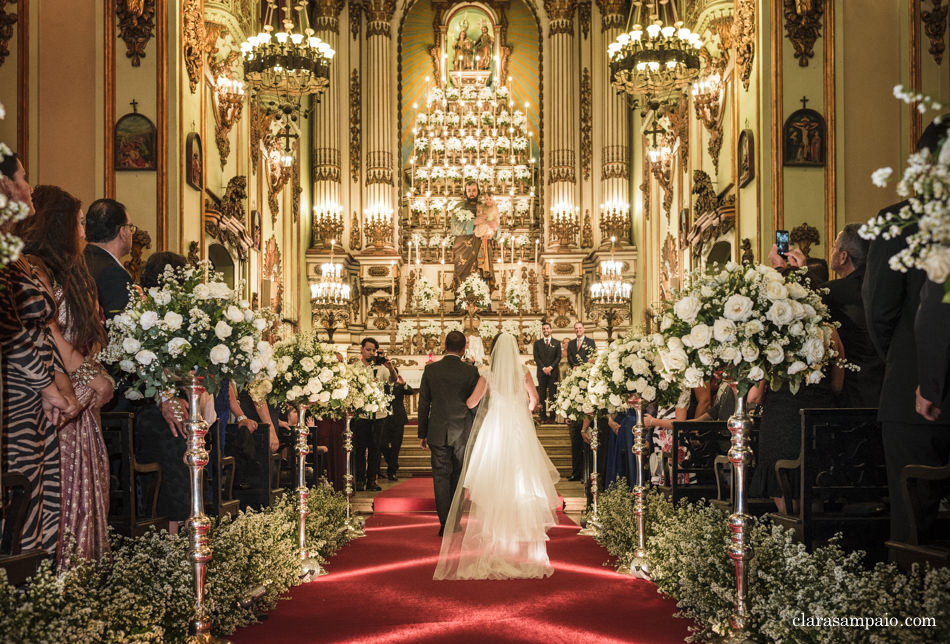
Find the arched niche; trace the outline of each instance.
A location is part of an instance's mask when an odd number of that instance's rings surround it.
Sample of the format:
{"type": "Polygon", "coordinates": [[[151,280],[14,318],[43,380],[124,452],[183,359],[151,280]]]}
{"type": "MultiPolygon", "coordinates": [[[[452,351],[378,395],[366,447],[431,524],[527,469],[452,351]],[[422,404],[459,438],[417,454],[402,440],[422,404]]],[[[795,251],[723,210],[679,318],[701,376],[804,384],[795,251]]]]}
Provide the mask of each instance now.
{"type": "Polygon", "coordinates": [[[225,283],[233,289],[235,286],[236,280],[235,261],[226,247],[217,243],[213,243],[208,246],[208,257],[212,264],[214,270],[223,274],[225,283]]]}

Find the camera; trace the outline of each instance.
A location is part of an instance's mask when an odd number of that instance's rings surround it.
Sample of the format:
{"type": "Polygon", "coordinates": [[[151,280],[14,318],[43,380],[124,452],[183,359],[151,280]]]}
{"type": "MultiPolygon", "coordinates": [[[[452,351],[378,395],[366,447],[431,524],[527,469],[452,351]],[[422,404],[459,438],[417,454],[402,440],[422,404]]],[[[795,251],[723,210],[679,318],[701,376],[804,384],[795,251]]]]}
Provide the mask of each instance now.
{"type": "Polygon", "coordinates": [[[374,357],[373,361],[374,365],[380,366],[386,363],[388,359],[385,355],[378,355],[374,357]]]}

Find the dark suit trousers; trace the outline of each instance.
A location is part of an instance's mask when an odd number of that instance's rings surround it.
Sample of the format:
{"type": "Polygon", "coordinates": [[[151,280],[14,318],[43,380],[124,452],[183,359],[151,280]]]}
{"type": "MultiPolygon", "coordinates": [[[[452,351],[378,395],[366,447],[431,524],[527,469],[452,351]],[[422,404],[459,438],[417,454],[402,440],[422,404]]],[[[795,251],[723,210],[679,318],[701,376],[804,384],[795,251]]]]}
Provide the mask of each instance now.
{"type": "Polygon", "coordinates": [[[387,464],[387,474],[394,475],[398,472],[398,458],[403,439],[404,429],[404,425],[400,423],[396,423],[393,415],[385,419],[385,427],[383,431],[381,450],[387,464]]]}
{"type": "Polygon", "coordinates": [[[352,467],[357,485],[361,484],[368,485],[375,484],[380,463],[380,439],[385,419],[378,420],[374,419],[354,419],[351,423],[351,429],[353,433],[353,451],[352,456],[353,460],[352,467]]]}
{"type": "Polygon", "coordinates": [[[548,401],[550,401],[550,406],[553,407],[554,400],[556,396],[556,390],[557,376],[541,372],[538,376],[538,390],[540,401],[541,409],[540,413],[542,418],[547,418],[553,420],[554,416],[553,411],[549,411],[549,406],[548,401]]]}
{"type": "MultiPolygon", "coordinates": [[[[889,488],[891,525],[890,538],[895,541],[907,541],[910,534],[911,513],[905,505],[900,477],[901,471],[905,465],[916,464],[940,467],[946,465],[950,447],[950,428],[943,426],[933,426],[883,422],[882,429],[889,488]]],[[[946,481],[934,483],[920,480],[917,491],[920,497],[923,533],[918,534],[919,543],[927,543],[928,530],[933,526],[940,500],[944,496],[950,493],[950,488],[946,481]]]]}
{"type": "Polygon", "coordinates": [[[571,455],[572,469],[571,478],[581,479],[584,477],[585,461],[585,453],[588,448],[581,435],[582,425],[582,421],[569,421],[569,429],[571,444],[571,455]]]}
{"type": "Polygon", "coordinates": [[[438,446],[430,444],[431,460],[436,506],[437,512],[441,526],[444,526],[458,483],[464,458],[465,447],[463,443],[457,446],[447,445],[438,446]]]}

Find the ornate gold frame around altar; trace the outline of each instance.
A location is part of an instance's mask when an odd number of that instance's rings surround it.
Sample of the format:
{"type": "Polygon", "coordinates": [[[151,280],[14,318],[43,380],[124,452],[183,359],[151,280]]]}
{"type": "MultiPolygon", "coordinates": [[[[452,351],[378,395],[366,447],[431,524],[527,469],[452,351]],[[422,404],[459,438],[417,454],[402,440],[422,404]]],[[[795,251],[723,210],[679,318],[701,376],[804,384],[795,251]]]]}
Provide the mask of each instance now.
{"type": "Polygon", "coordinates": [[[455,87],[491,85],[495,86],[506,85],[508,59],[511,49],[506,43],[507,21],[503,13],[508,2],[471,2],[452,6],[444,0],[433,0],[432,5],[436,15],[433,24],[433,33],[436,44],[429,51],[433,63],[434,77],[438,86],[445,87],[450,79],[455,87]],[[459,41],[464,30],[466,46],[460,52],[459,41]]]}

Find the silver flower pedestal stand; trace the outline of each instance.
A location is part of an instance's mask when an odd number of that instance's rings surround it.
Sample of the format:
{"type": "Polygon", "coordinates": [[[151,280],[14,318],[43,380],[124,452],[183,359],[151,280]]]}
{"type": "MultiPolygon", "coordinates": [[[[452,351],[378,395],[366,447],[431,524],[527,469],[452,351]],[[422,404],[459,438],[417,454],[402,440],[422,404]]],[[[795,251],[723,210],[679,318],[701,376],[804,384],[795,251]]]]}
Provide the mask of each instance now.
{"type": "Polygon", "coordinates": [[[746,593],[747,570],[745,564],[752,556],[752,550],[745,540],[746,523],[752,518],[746,512],[745,469],[751,462],[752,451],[748,443],[752,428],[752,422],[746,412],[746,397],[738,395],[735,383],[730,383],[736,393],[736,406],[734,415],[727,420],[727,427],[731,435],[731,445],[728,456],[732,465],[734,494],[734,512],[727,518],[732,535],[729,556],[735,564],[736,587],[734,613],[729,620],[732,631],[731,641],[746,641],[747,618],[746,593]]]}
{"type": "Polygon", "coordinates": [[[643,465],[643,458],[648,446],[644,434],[645,427],[642,422],[642,400],[638,397],[633,400],[633,406],[637,416],[637,421],[632,430],[634,439],[632,450],[636,458],[636,482],[634,488],[634,510],[637,526],[637,545],[634,551],[629,573],[632,575],[647,580],[651,580],[651,566],[649,562],[645,545],[645,513],[644,494],[647,488],[644,484],[643,465]]]}
{"type": "Polygon", "coordinates": [[[349,538],[357,538],[365,536],[362,519],[358,517],[353,517],[351,509],[351,499],[354,491],[353,484],[353,477],[351,473],[351,459],[353,444],[353,438],[351,426],[353,414],[347,414],[346,421],[344,439],[344,446],[346,454],[345,473],[345,492],[347,501],[346,510],[346,514],[345,531],[349,538]]]}
{"type": "Polygon", "coordinates": [[[601,526],[599,521],[597,505],[598,497],[598,443],[599,437],[596,419],[591,422],[590,446],[592,454],[593,462],[592,472],[590,476],[591,485],[592,507],[592,511],[587,520],[585,527],[580,530],[579,534],[590,536],[596,536],[600,534],[601,530],[601,526]]]}
{"type": "Polygon", "coordinates": [[[303,583],[311,581],[317,577],[326,573],[317,560],[310,557],[306,544],[306,521],[309,513],[308,506],[309,489],[306,483],[306,457],[310,452],[308,441],[309,429],[305,422],[305,416],[307,409],[306,404],[298,404],[298,414],[296,451],[298,458],[297,487],[299,524],[298,525],[298,537],[299,555],[301,562],[299,577],[303,583]]]}
{"type": "Polygon", "coordinates": [[[188,556],[193,566],[195,593],[194,617],[190,625],[188,642],[203,644],[225,643],[229,641],[217,638],[211,634],[212,621],[205,600],[205,578],[206,568],[212,559],[212,552],[208,542],[208,534],[212,521],[204,514],[203,470],[210,460],[205,445],[205,438],[209,427],[199,413],[199,395],[203,388],[195,374],[191,373],[186,376],[185,384],[182,388],[189,404],[189,416],[185,423],[187,438],[185,461],[190,471],[190,515],[186,522],[186,526],[189,536],[189,551],[188,556]]]}

